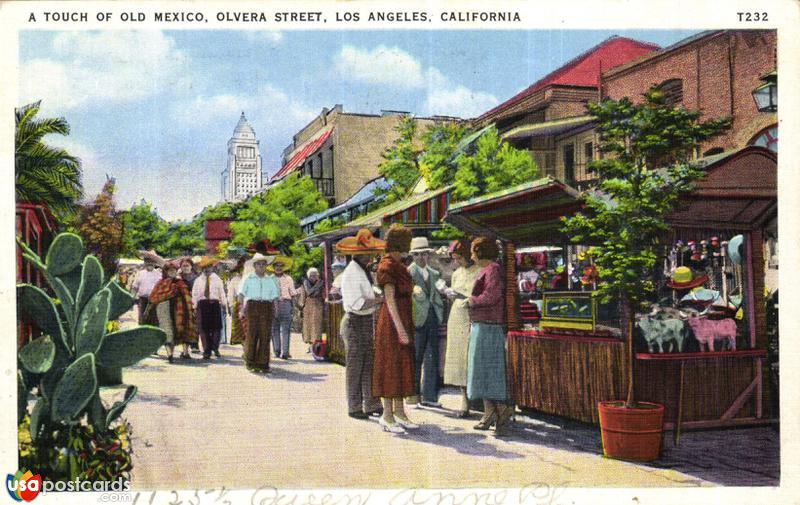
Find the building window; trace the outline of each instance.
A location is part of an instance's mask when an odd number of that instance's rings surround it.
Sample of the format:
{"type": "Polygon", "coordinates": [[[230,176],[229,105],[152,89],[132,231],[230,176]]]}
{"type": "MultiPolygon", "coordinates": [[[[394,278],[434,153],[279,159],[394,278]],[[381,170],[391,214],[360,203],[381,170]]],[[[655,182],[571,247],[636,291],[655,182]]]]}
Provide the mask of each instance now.
{"type": "Polygon", "coordinates": [[[591,142],[587,142],[584,146],[584,155],[585,161],[587,164],[591,161],[593,160],[593,143],[591,142]]]}
{"type": "Polygon", "coordinates": [[[316,163],[314,162],[314,158],[313,158],[309,160],[309,164],[311,165],[312,169],[312,178],[319,179],[322,177],[321,162],[316,163]]]}
{"type": "Polygon", "coordinates": [[[573,185],[575,181],[575,167],[574,144],[568,144],[563,147],[564,167],[564,182],[569,185],[573,185]]]}
{"type": "Polygon", "coordinates": [[[778,152],[778,125],[776,124],[766,128],[753,137],[748,144],[758,146],[764,147],[776,153],[778,152]]]}
{"type": "Polygon", "coordinates": [[[552,177],[556,177],[555,162],[555,152],[545,152],[544,155],[544,165],[545,175],[552,177]]]}
{"type": "Polygon", "coordinates": [[[680,105],[682,102],[682,79],[671,79],[661,83],[657,88],[664,95],[665,103],[666,105],[674,107],[680,105]]]}

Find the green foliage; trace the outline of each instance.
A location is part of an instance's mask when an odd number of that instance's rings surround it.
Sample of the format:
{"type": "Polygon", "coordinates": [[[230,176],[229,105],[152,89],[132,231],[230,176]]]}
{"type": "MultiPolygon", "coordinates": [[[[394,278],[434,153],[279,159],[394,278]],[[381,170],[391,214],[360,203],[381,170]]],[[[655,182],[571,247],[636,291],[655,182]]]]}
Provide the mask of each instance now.
{"type": "Polygon", "coordinates": [[[102,340],[96,354],[98,364],[109,368],[119,368],[135,364],[150,355],[164,343],[164,331],[157,327],[144,325],[107,334],[102,340]]]}
{"type": "Polygon", "coordinates": [[[414,146],[414,140],[417,133],[417,124],[413,117],[403,116],[399,121],[395,128],[399,136],[387,150],[382,155],[384,160],[378,167],[379,174],[385,177],[390,186],[388,189],[376,188],[376,195],[386,196],[385,204],[402,199],[409,193],[420,177],[420,169],[418,161],[418,157],[422,150],[419,146],[414,146]]]}
{"type": "Polygon", "coordinates": [[[342,228],[346,223],[345,219],[338,217],[333,219],[328,218],[320,221],[315,225],[314,232],[315,234],[319,234],[338,229],[342,228]]]}
{"type": "Polygon", "coordinates": [[[506,143],[501,141],[497,129],[492,127],[478,139],[475,155],[460,155],[457,160],[458,169],[453,180],[454,186],[453,193],[454,201],[461,201],[476,196],[501,190],[515,185],[533,180],[539,176],[538,168],[530,154],[526,151],[517,149],[506,143]]]}
{"type": "Polygon", "coordinates": [[[76,221],[77,231],[84,240],[88,251],[100,261],[107,277],[111,277],[116,270],[118,259],[123,248],[123,227],[122,222],[115,207],[114,196],[116,189],[115,182],[112,177],[105,184],[93,203],[81,206],[76,221]]]}
{"type": "Polygon", "coordinates": [[[326,210],[328,206],[327,202],[317,190],[312,178],[295,173],[287,177],[278,185],[267,192],[256,195],[250,199],[237,215],[237,220],[230,225],[233,236],[232,245],[245,248],[256,242],[267,239],[275,247],[287,249],[302,235],[300,220],[308,216],[326,210]]]}
{"type": "Polygon", "coordinates": [[[68,135],[71,129],[65,118],[35,118],[40,110],[40,101],[15,109],[15,191],[17,201],[45,203],[58,218],[63,220],[74,214],[77,208],[77,203],[83,196],[80,160],[63,149],[49,146],[42,141],[47,134],[68,135]]]}
{"type": "Polygon", "coordinates": [[[122,254],[128,257],[135,257],[140,250],[151,250],[164,253],[166,246],[169,225],[157,212],[150,203],[143,200],[139,203],[134,205],[129,209],[121,213],[121,219],[123,226],[123,249],[122,254]]]}
{"type": "Polygon", "coordinates": [[[25,369],[34,374],[42,374],[47,372],[52,366],[55,356],[56,349],[52,339],[48,334],[35,340],[21,349],[18,357],[25,369]]]}
{"type": "MultiPolygon", "coordinates": [[[[19,449],[19,465],[40,474],[43,479],[51,482],[73,480],[78,478],[82,481],[112,481],[120,478],[124,481],[129,480],[132,467],[130,439],[130,425],[126,423],[119,423],[111,429],[97,429],[94,424],[82,425],[73,425],[61,427],[46,437],[41,430],[44,425],[41,421],[35,424],[31,416],[26,415],[19,425],[18,433],[19,449]],[[39,436],[33,434],[38,430],[39,436]]],[[[47,409],[39,409],[43,414],[47,409]]]]}
{"type": "Polygon", "coordinates": [[[438,189],[454,183],[457,166],[455,160],[459,144],[472,131],[463,123],[449,122],[435,124],[427,129],[423,136],[424,149],[419,158],[419,172],[425,179],[429,189],[438,189]]]}
{"type": "MultiPolygon", "coordinates": [[[[33,391],[38,398],[31,414],[30,436],[33,452],[43,457],[53,456],[48,449],[62,443],[79,443],[72,439],[68,442],[62,438],[67,434],[82,429],[82,419],[87,415],[95,437],[109,437],[109,417],[98,395],[98,374],[101,366],[113,368],[132,365],[159,348],[166,338],[162,329],[145,326],[106,334],[110,315],[116,317],[132,307],[134,300],[114,279],[105,283],[96,258],[91,256],[75,258],[75,251],[83,251],[83,245],[75,235],[61,234],[52,243],[46,264],[22,241],[18,241],[26,259],[41,270],[48,283],[59,298],[54,304],[40,288],[28,285],[18,285],[21,312],[35,319],[45,335],[26,344],[18,353],[21,372],[18,377],[21,422],[27,411],[27,400],[33,391]],[[61,279],[67,276],[76,277],[75,269],[80,282],[74,297],[61,279]],[[73,271],[65,271],[65,265],[75,265],[73,271]],[[69,258],[68,263],[55,258],[69,258]]],[[[30,466],[44,475],[61,463],[54,460],[37,459],[38,466],[30,466]]],[[[112,407],[115,420],[135,392],[134,388],[123,402],[112,407]]],[[[73,475],[78,468],[72,460],[67,463],[73,475]]],[[[25,457],[20,443],[20,458],[25,457]]]]}
{"type": "Polygon", "coordinates": [[[197,251],[205,251],[204,227],[203,223],[196,221],[179,221],[169,225],[166,242],[163,248],[163,254],[168,257],[175,257],[187,255],[194,255],[197,251]]]}
{"type": "Polygon", "coordinates": [[[600,150],[614,156],[590,162],[589,169],[599,174],[601,182],[598,189],[584,196],[588,211],[565,220],[565,232],[572,237],[573,242],[596,244],[595,262],[598,266],[601,280],[600,291],[606,299],[619,296],[633,304],[647,298],[653,289],[649,280],[655,267],[660,236],[668,229],[666,217],[673,209],[679,197],[691,189],[692,183],[703,175],[688,159],[701,143],[730,128],[730,119],[699,121],[700,113],[666,106],[661,93],[650,89],[643,104],[633,104],[627,97],[618,101],[608,100],[587,106],[599,122],[600,150]]]}
{"type": "Polygon", "coordinates": [[[313,267],[322,271],[324,260],[324,252],[322,248],[318,247],[312,247],[308,248],[304,245],[297,242],[290,247],[291,254],[293,261],[291,272],[292,277],[297,280],[301,279],[305,274],[308,269],[313,267]]]}
{"type": "Polygon", "coordinates": [[[432,231],[432,237],[441,240],[453,240],[463,238],[467,238],[467,236],[464,232],[448,223],[444,223],[441,230],[432,231]]]}

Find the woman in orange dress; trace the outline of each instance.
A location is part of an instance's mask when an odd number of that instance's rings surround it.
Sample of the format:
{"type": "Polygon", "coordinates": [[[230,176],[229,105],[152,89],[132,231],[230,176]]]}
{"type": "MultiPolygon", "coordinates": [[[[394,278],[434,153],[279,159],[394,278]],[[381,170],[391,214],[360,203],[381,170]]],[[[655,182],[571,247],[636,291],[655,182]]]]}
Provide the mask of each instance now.
{"type": "Polygon", "coordinates": [[[393,433],[404,433],[406,429],[413,429],[419,427],[409,420],[404,411],[403,397],[415,395],[414,366],[414,346],[413,342],[414,328],[412,312],[412,295],[413,285],[410,274],[402,261],[402,254],[408,252],[411,240],[411,231],[400,225],[392,225],[386,236],[386,253],[379,263],[376,277],[377,283],[384,291],[385,301],[380,310],[375,335],[375,349],[372,388],[374,397],[381,397],[383,405],[383,413],[379,421],[384,430],[393,433]]]}

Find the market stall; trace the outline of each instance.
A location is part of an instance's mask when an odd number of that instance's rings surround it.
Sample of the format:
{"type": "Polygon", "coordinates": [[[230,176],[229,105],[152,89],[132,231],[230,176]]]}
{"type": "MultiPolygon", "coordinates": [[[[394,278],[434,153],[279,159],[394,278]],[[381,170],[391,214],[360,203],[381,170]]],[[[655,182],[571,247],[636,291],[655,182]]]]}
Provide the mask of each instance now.
{"type": "Polygon", "coordinates": [[[751,147],[701,160],[708,174],[680,204],[669,220],[673,228],[665,239],[664,269],[654,274],[653,282],[659,295],[652,314],[639,314],[634,369],[630,370],[614,304],[604,306],[592,294],[597,279],[592,267],[590,247],[572,247],[560,231],[562,216],[568,216],[582,208],[575,190],[549,177],[451,206],[446,220],[469,234],[491,236],[504,242],[507,285],[509,387],[517,405],[591,423],[598,423],[597,402],[625,398],[629,373],[635,373],[636,399],[664,403],[667,429],[678,423],[685,428],[760,423],[771,416],[765,409],[763,359],[767,356],[764,305],[764,227],[777,214],[776,155],[765,149],[751,147]],[[688,265],[708,278],[695,286],[673,277],[677,268],[688,265]],[[735,265],[726,250],[733,240],[739,263],[735,265]],[[516,255],[519,249],[539,255],[525,259],[516,255]],[[663,338],[653,343],[658,332],[669,337],[671,331],[682,338],[663,338]],[[530,300],[536,301],[535,311],[530,309],[530,300]]]}
{"type": "MultiPolygon", "coordinates": [[[[347,223],[341,228],[309,236],[302,241],[306,245],[323,248],[324,257],[324,267],[322,275],[327,293],[333,287],[334,277],[331,267],[336,260],[334,247],[337,242],[345,237],[354,235],[362,228],[368,228],[378,237],[382,236],[392,223],[401,223],[412,229],[415,236],[429,236],[431,232],[440,229],[450,200],[450,186],[434,190],[428,190],[421,179],[408,198],[391,203],[347,223]]],[[[325,305],[325,325],[329,360],[344,365],[344,345],[339,334],[339,325],[344,314],[340,304],[328,300],[325,305]]]]}

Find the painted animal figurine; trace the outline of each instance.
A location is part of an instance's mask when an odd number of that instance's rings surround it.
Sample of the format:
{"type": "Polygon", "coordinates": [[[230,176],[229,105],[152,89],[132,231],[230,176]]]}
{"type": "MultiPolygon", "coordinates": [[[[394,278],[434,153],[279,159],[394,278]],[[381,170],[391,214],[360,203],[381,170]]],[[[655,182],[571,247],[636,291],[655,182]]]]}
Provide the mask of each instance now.
{"type": "Polygon", "coordinates": [[[715,351],[715,340],[721,340],[726,341],[730,350],[736,350],[736,334],[737,330],[735,321],[729,318],[716,320],[700,317],[688,319],[688,323],[700,345],[702,350],[704,345],[710,351],[715,351]]]}

